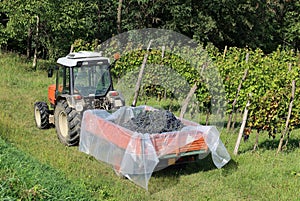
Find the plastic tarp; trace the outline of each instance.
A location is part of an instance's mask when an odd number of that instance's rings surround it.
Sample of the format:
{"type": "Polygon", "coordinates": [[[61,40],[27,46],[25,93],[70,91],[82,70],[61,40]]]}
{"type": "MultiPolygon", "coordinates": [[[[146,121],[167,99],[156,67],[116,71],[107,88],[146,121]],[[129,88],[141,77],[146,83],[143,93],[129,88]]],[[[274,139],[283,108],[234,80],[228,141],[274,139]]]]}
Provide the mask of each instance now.
{"type": "Polygon", "coordinates": [[[135,117],[138,112],[142,110],[156,110],[149,106],[129,107],[125,106],[111,114],[104,110],[88,110],[84,112],[81,127],[79,150],[113,166],[116,172],[126,177],[143,188],[148,189],[148,183],[151,177],[152,173],[168,166],[173,163],[163,162],[164,158],[168,161],[172,156],[175,160],[179,159],[182,154],[190,152],[194,154],[196,153],[200,159],[206,157],[210,152],[214,163],[217,168],[220,168],[227,164],[231,158],[224,145],[220,139],[220,135],[215,126],[202,126],[196,123],[181,119],[185,126],[179,131],[175,131],[155,134],[143,133],[139,133],[125,128],[119,125],[135,117]]]}

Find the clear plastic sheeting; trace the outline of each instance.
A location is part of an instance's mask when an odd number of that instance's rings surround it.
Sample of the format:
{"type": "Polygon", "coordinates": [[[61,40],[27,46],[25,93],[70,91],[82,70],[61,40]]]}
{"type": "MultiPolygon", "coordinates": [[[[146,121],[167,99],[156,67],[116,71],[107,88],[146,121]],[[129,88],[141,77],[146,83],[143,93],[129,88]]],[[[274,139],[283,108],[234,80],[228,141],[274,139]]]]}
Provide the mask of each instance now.
{"type": "Polygon", "coordinates": [[[230,156],[220,138],[218,130],[213,126],[202,126],[196,123],[182,119],[180,120],[185,126],[177,131],[166,132],[162,133],[141,133],[133,131],[121,126],[136,117],[142,111],[154,111],[154,108],[147,106],[140,106],[138,107],[123,107],[111,114],[104,110],[88,110],[84,112],[81,128],[79,150],[85,153],[93,156],[97,159],[112,165],[117,174],[121,174],[143,188],[148,189],[148,183],[151,177],[152,173],[173,164],[182,157],[191,157],[204,158],[211,152],[213,161],[217,168],[220,168],[230,161],[230,156]]]}

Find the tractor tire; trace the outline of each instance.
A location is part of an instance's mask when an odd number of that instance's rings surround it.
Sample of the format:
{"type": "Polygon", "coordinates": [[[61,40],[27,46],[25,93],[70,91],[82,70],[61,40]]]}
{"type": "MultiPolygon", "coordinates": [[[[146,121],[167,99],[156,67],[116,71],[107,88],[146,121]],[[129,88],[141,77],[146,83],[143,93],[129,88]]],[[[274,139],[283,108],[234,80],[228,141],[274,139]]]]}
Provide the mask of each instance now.
{"type": "Polygon", "coordinates": [[[44,102],[36,102],[34,105],[34,114],[36,125],[39,129],[46,129],[50,127],[49,118],[49,109],[48,105],[44,102]]]}
{"type": "Polygon", "coordinates": [[[62,143],[67,146],[76,146],[79,144],[80,132],[80,125],[81,121],[80,114],[77,113],[74,108],[69,107],[67,102],[66,100],[62,100],[57,103],[54,113],[54,118],[56,130],[58,138],[61,142],[62,143]]]}

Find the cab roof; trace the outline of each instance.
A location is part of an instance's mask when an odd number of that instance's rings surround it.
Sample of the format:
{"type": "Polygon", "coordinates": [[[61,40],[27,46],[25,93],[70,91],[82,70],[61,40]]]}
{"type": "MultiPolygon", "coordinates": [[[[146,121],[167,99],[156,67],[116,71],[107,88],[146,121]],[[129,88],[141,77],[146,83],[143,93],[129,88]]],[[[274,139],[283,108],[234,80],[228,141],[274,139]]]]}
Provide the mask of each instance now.
{"type": "Polygon", "coordinates": [[[74,67],[78,65],[78,62],[83,63],[81,62],[88,61],[100,61],[107,60],[109,63],[109,58],[105,57],[102,57],[102,56],[101,52],[83,51],[78,51],[80,52],[76,52],[68,54],[66,57],[62,57],[57,60],[57,63],[68,67],[74,67]]]}

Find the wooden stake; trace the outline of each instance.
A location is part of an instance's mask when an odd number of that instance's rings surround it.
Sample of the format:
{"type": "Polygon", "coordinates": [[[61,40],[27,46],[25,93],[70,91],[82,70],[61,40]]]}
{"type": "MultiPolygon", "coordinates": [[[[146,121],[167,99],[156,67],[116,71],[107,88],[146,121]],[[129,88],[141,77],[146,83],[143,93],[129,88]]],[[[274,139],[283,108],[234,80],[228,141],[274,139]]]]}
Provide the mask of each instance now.
{"type": "Polygon", "coordinates": [[[248,108],[250,105],[250,103],[249,98],[245,107],[244,112],[242,123],[239,133],[235,147],[234,151],[234,155],[237,155],[238,154],[238,150],[242,137],[242,136],[244,132],[245,127],[248,115],[248,108]]]}
{"type": "Polygon", "coordinates": [[[148,55],[149,50],[152,42],[152,40],[150,40],[147,50],[146,54],[145,54],[141,68],[139,74],[138,79],[136,85],[134,99],[132,105],[132,107],[135,107],[137,102],[138,97],[140,88],[143,75],[145,66],[147,61],[148,55]]]}
{"type": "Polygon", "coordinates": [[[255,143],[253,149],[254,152],[258,147],[259,133],[258,129],[256,132],[256,138],[255,143]]]}
{"type": "Polygon", "coordinates": [[[162,46],[162,58],[164,58],[165,50],[165,46],[162,46]]]}
{"type": "Polygon", "coordinates": [[[285,136],[288,132],[289,127],[289,123],[292,110],[293,104],[295,93],[295,80],[293,80],[292,83],[292,93],[289,106],[288,115],[286,121],[285,128],[281,136],[281,138],[278,146],[277,153],[278,154],[282,149],[283,141],[285,136]]]}
{"type": "MultiPolygon", "coordinates": [[[[183,118],[185,113],[187,109],[187,107],[193,95],[197,89],[197,84],[198,84],[196,81],[195,83],[191,89],[190,90],[187,96],[182,105],[182,106],[179,118],[181,119],[183,118]]],[[[201,72],[200,75],[202,76],[204,70],[208,65],[208,63],[204,63],[202,66],[201,72]]]]}
{"type": "Polygon", "coordinates": [[[227,46],[226,45],[223,53],[223,59],[225,59],[226,54],[227,50],[227,46]]]}
{"type": "Polygon", "coordinates": [[[187,107],[193,95],[197,89],[197,81],[190,90],[186,98],[183,103],[183,106],[182,106],[179,118],[181,119],[184,118],[184,115],[187,109],[187,107]]]}
{"type": "Polygon", "coordinates": [[[234,119],[231,125],[231,129],[234,130],[236,121],[237,119],[238,114],[236,111],[234,114],[234,119]]]}
{"type": "MultiPolygon", "coordinates": [[[[248,69],[249,68],[245,69],[244,74],[239,84],[235,98],[232,104],[232,110],[229,115],[227,126],[227,130],[231,129],[230,128],[232,117],[232,116],[234,112],[235,105],[237,101],[237,99],[239,95],[240,89],[241,91],[242,84],[246,78],[246,77],[248,73],[248,69]]],[[[249,53],[247,53],[246,58],[246,63],[248,63],[249,55],[249,53]]]]}

